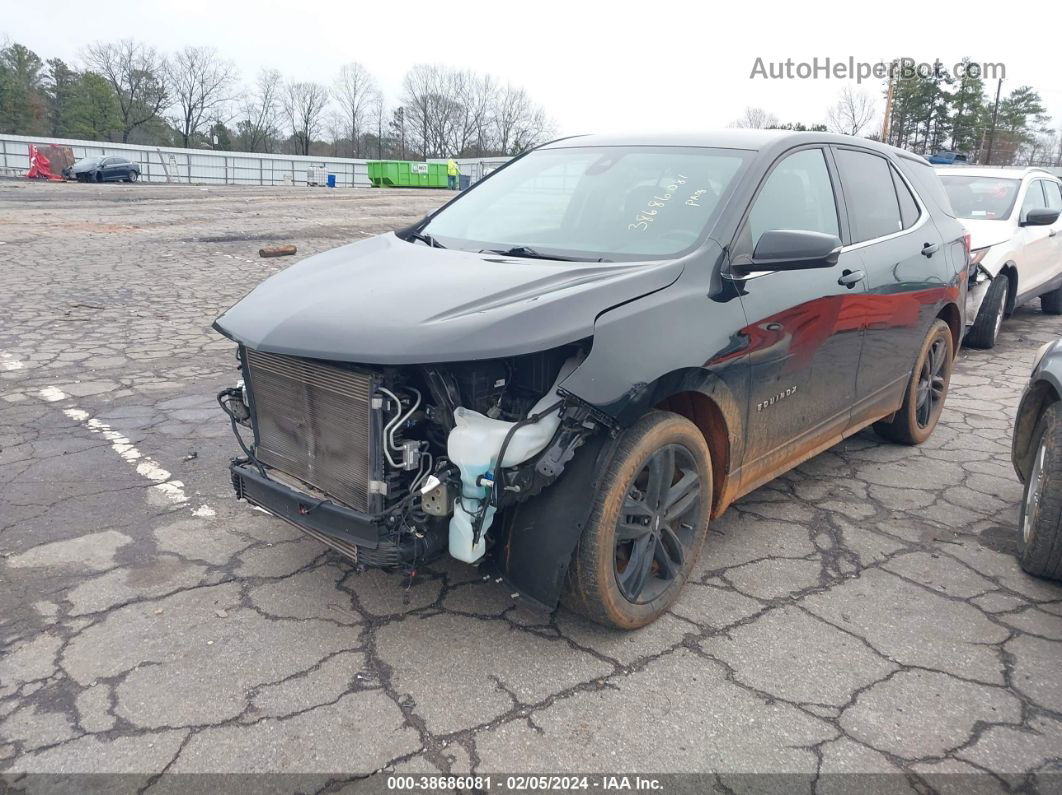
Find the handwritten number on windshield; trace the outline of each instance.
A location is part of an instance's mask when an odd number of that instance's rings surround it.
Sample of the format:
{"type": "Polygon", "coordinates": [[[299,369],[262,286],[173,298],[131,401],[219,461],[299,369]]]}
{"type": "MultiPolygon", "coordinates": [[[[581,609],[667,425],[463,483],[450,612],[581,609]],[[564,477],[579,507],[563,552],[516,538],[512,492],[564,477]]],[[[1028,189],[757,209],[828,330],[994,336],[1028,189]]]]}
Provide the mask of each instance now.
{"type": "Polygon", "coordinates": [[[655,195],[647,202],[645,207],[637,213],[634,223],[628,224],[628,231],[647,231],[650,225],[655,219],[660,209],[668,206],[673,195],[688,179],[682,175],[677,175],[674,182],[665,186],[662,195],[655,195]]]}

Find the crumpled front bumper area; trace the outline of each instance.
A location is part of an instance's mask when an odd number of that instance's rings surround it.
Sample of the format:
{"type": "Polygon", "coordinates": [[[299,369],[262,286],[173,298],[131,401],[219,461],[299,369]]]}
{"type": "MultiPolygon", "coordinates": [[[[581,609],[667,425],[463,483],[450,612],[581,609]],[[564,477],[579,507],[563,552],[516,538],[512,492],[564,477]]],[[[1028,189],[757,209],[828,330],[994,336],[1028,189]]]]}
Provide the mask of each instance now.
{"type": "Polygon", "coordinates": [[[229,467],[237,496],[288,522],[300,530],[333,548],[355,561],[372,566],[398,565],[401,561],[399,548],[389,541],[389,532],[381,517],[358,512],[334,502],[312,497],[264,475],[250,462],[235,461],[229,467]]]}
{"type": "Polygon", "coordinates": [[[966,298],[965,315],[967,327],[972,325],[975,321],[980,308],[993,280],[992,276],[979,266],[974,266],[974,270],[969,282],[966,298]]]}

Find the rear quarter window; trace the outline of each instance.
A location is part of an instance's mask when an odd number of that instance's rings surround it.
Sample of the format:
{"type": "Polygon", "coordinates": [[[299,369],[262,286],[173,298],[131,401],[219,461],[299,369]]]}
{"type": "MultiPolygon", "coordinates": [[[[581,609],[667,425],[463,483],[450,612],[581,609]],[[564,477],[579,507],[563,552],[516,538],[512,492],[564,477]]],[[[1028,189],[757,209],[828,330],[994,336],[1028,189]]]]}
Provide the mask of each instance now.
{"type": "Polygon", "coordinates": [[[892,175],[895,189],[898,197],[902,224],[903,229],[907,229],[914,225],[920,214],[917,204],[908,187],[894,167],[890,167],[890,171],[892,175]]]}
{"type": "Polygon", "coordinates": [[[936,171],[927,163],[922,163],[902,156],[897,158],[900,169],[914,187],[919,196],[934,209],[952,218],[956,218],[956,213],[936,171]]]}

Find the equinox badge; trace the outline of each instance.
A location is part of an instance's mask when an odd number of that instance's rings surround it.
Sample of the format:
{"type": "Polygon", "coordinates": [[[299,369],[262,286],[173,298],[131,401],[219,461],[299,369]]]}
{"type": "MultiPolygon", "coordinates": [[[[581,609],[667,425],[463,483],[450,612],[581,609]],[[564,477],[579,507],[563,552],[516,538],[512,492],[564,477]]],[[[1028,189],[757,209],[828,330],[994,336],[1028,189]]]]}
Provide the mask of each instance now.
{"type": "Polygon", "coordinates": [[[757,404],[757,411],[761,411],[765,408],[769,407],[782,400],[791,396],[797,392],[797,387],[793,386],[777,394],[772,396],[768,399],[762,401],[757,404]]]}

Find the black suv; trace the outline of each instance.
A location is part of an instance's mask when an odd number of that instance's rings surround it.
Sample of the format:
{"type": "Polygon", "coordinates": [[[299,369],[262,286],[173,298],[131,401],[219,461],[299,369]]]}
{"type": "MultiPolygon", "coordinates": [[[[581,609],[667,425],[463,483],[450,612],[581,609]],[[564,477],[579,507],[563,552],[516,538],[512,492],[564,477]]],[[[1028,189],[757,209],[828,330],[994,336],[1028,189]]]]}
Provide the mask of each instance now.
{"type": "Polygon", "coordinates": [[[362,564],[413,572],[422,562],[442,553],[491,567],[527,599],[552,609],[560,601],[598,622],[629,629],[650,622],[673,602],[698,557],[710,520],[742,495],[868,425],[899,444],[918,444],[930,436],[940,415],[964,319],[968,242],[933,169],[920,157],[865,140],[828,134],[730,130],[692,137],[568,137],[515,159],[412,227],[313,256],[266,281],[218,319],[214,327],[237,343],[243,383],[218,395],[244,450],[230,469],[236,492],[362,564]]]}

